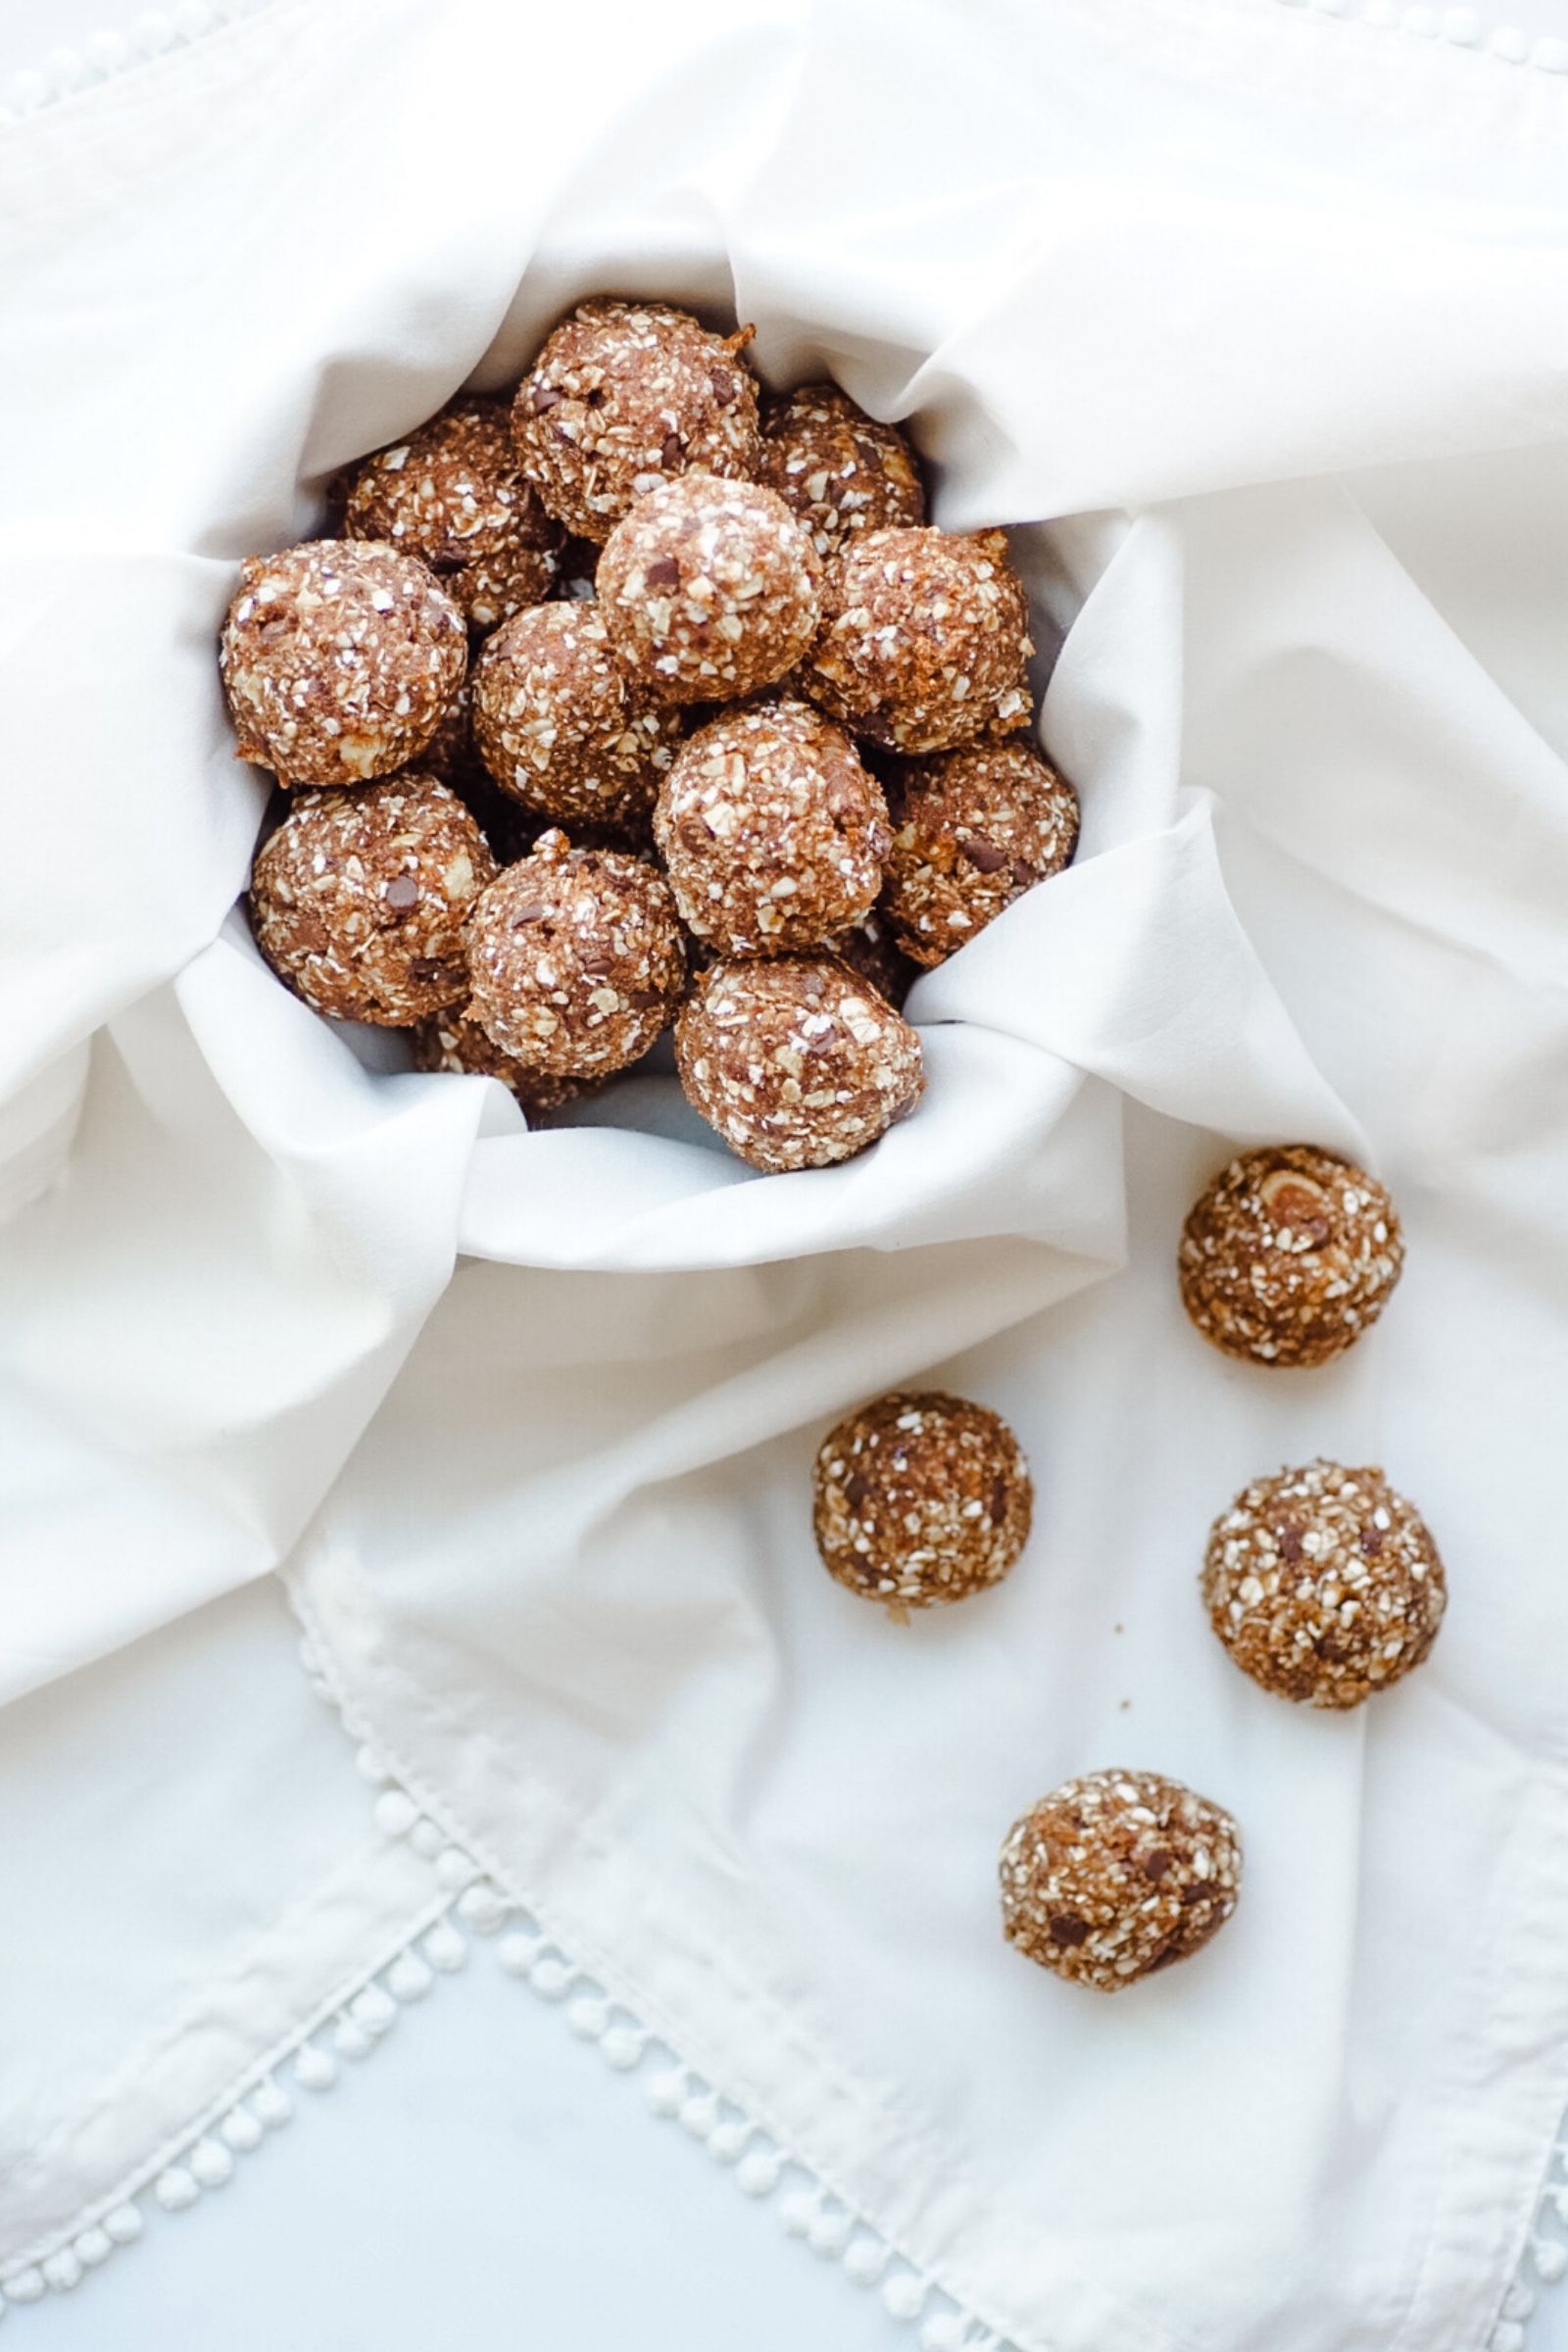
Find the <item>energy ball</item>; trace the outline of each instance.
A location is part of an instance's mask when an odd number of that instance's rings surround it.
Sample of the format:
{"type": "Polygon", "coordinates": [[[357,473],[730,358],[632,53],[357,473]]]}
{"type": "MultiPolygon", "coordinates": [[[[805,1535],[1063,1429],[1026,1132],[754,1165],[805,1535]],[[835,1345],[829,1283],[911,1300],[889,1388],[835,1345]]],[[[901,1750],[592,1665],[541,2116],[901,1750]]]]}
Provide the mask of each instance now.
{"type": "Polygon", "coordinates": [[[433,735],[466,671],[466,634],[458,609],[423,564],[383,543],[352,540],[312,542],[243,562],[220,640],[220,671],[242,760],[270,767],[287,784],[354,786],[389,773],[415,760],[433,735]]]}
{"type": "Polygon", "coordinates": [[[634,1061],[653,1044],[674,1012],[685,980],[680,929],[666,884],[651,865],[619,851],[574,848],[563,832],[542,835],[531,855],[509,868],[483,893],[467,927],[472,1014],[494,1044],[528,1071],[581,1078],[605,1077],[634,1061]]]}
{"type": "Polygon", "coordinates": [[[1020,1555],[1030,1532],[1034,1493],[1025,1458],[1011,1430],[1000,1416],[983,1406],[941,1393],[891,1393],[862,1407],[841,1422],[824,1441],[815,1462],[813,1525],[818,1550],[830,1574],[849,1591],[884,1605],[901,1622],[910,1610],[956,1601],[1002,1581],[1020,1555]]]}
{"type": "Polygon", "coordinates": [[[821,956],[722,960],[703,974],[676,1021],[676,1065],[689,1102],[739,1157],[765,1173],[839,1163],[866,1148],[917,1105],[924,1084],[919,1037],[878,995],[833,957],[821,956]]]}
{"type": "Polygon", "coordinates": [[[468,988],[463,930],[469,910],[497,868],[477,823],[454,792],[433,777],[409,771],[354,791],[312,789],[298,794],[282,823],[255,857],[248,910],[257,946],[279,978],[320,1015],[386,1026],[406,1026],[460,1000],[468,988]]]}
{"type": "Polygon", "coordinates": [[[1243,1671],[1269,1691],[1324,1709],[1351,1709],[1421,1663],[1433,1646],[1446,1608],[1446,1591],[1443,1565],[1430,1532],[1412,1505],[1392,1489],[1380,1467],[1348,1468],[1322,1459],[1250,1484],[1211,1530],[1200,1586],[1214,1631],[1243,1671]]]}
{"type": "Polygon", "coordinates": [[[527,1068],[495,1045],[464,1002],[428,1017],[409,1032],[414,1068],[422,1072],[492,1076],[509,1088],[529,1119],[595,1092],[597,1081],[572,1075],[558,1075],[527,1068]]]}
{"type": "Polygon", "coordinates": [[[919,968],[906,957],[898,945],[881,906],[873,907],[859,922],[826,942],[826,950],[867,982],[896,1009],[902,1010],[919,968]]]}
{"type": "Polygon", "coordinates": [[[1111,1992],[1194,1954],[1224,1924],[1236,1907],[1243,1861],[1238,1828],[1229,1813],[1176,1782],[1149,1772],[1106,1770],[1068,1781],[1013,1824],[1001,1852],[1004,1935],[1027,1957],[1070,1981],[1111,1992]]]}
{"type": "Polygon", "coordinates": [[[776,493],[748,482],[721,481],[710,474],[690,472],[644,497],[610,535],[597,569],[599,601],[612,639],[640,690],[660,701],[678,704],[733,700],[777,681],[797,664],[818,629],[820,564],[808,538],[776,493]]]}
{"type": "Polygon", "coordinates": [[[1227,1355],[1270,1365],[1308,1368],[1326,1363],[1349,1347],[1381,1314],[1401,1271],[1404,1250],[1391,1197],[1378,1181],[1334,1152],[1300,1145],[1252,1150],[1237,1157],[1213,1180],[1187,1215],[1178,1255],[1182,1302],[1198,1331],[1227,1355]]]}
{"type": "Polygon", "coordinates": [[[758,478],[780,495],[808,531],[819,556],[834,556],[854,532],[922,524],[925,519],[925,491],[916,460],[906,437],[894,426],[874,420],[835,385],[822,383],[802,386],[772,406],[765,419],[758,478]]]}
{"type": "Polygon", "coordinates": [[[474,675],[474,731],[480,753],[491,775],[513,798],[557,823],[620,829],[645,823],[684,724],[679,714],[637,696],[611,645],[602,610],[596,602],[534,606],[516,614],[485,642],[474,675]]]}
{"type": "Polygon", "coordinates": [[[1077,795],[1025,737],[968,747],[903,768],[895,794],[896,827],[887,872],[886,911],[904,953],[924,967],[941,963],[1029,889],[1067,865],[1076,846],[1080,819],[1077,795]]]}
{"type": "Polygon", "coordinates": [[[756,474],[760,452],[757,383],[740,355],[753,332],[749,326],[726,338],[709,332],[689,314],[662,304],[599,299],[586,302],[553,331],[516,393],[511,424],[519,462],[553,514],[579,536],[602,543],[635,500],[689,467],[743,480],[756,474]]]}
{"type": "Polygon", "coordinates": [[[861,765],[849,735],[803,702],[784,700],[726,711],[689,738],[674,758],[655,810],[654,832],[679,911],[690,932],[731,956],[811,949],[863,916],[876,901],[891,836],[882,790],[861,765]]]}
{"type": "Polygon", "coordinates": [[[1033,708],[1025,663],[1032,652],[1026,598],[1000,530],[959,537],[927,527],[865,531],[853,536],[827,570],[822,595],[822,628],[798,682],[832,717],[877,744],[911,755],[944,750],[988,734],[1004,735],[1026,724],[1033,708]]]}
{"type": "Polygon", "coordinates": [[[461,398],[399,442],[368,459],[354,475],[345,504],[345,532],[351,538],[390,542],[426,562],[473,629],[490,629],[523,607],[543,601],[553,588],[564,534],[517,467],[506,408],[502,402],[470,396],[461,398]]]}

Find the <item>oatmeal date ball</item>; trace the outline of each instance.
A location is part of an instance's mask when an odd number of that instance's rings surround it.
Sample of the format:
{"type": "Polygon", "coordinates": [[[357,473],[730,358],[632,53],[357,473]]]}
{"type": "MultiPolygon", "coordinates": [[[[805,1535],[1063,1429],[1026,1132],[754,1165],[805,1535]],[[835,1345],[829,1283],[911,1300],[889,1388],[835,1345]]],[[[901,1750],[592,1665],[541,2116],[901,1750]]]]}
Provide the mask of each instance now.
{"type": "Polygon", "coordinates": [[[1200,1586],[1213,1629],[1239,1666],[1265,1690],[1323,1709],[1348,1710],[1396,1681],[1428,1657],[1447,1600],[1445,1574],[1433,1538],[1421,1517],[1376,1467],[1350,1468],[1320,1459],[1249,1485],[1211,1530],[1200,1586]]]}
{"type": "Polygon", "coordinates": [[[1243,1152],[1216,1176],[1188,1213],[1179,1249],[1179,1275],[1183,1304],[1199,1332],[1226,1354],[1283,1368],[1325,1364],[1348,1347],[1380,1316],[1399,1276],[1404,1255],[1399,1226],[1390,1196],[1377,1180],[1334,1152],[1300,1144],[1243,1152]]]}
{"type": "Polygon", "coordinates": [[[600,299],[585,302],[551,333],[515,395],[511,424],[520,465],[552,514],[578,536],[601,544],[637,498],[691,467],[728,478],[749,479],[756,473],[760,452],[757,381],[741,356],[753,329],[720,338],[684,311],[661,304],[600,299]]]}
{"type": "Polygon", "coordinates": [[[1025,1458],[1009,1426],[992,1410],[949,1394],[895,1392],[853,1412],[830,1433],[816,1455],[812,1525],[822,1561],[836,1581],[852,1592],[883,1604],[896,1620],[912,1610],[955,1601],[1001,1582],[1019,1557],[1030,1532],[1034,1493],[1025,1458]]]}
{"type": "Polygon", "coordinates": [[[1025,663],[1032,652],[1026,598],[1000,530],[959,537],[929,527],[867,531],[854,536],[827,569],[822,594],[822,628],[798,680],[802,689],[850,730],[889,749],[914,754],[946,750],[985,735],[1008,734],[1026,724],[1033,708],[1025,663]]]}
{"type": "Polygon", "coordinates": [[[241,760],[271,767],[285,784],[357,786],[413,762],[427,744],[463,678],[466,662],[466,632],[457,608],[425,565],[382,542],[348,540],[312,542],[244,562],[222,632],[219,662],[241,760]]]}
{"type": "Polygon", "coordinates": [[[680,714],[636,695],[612,649],[598,603],[564,602],[533,607],[516,614],[485,642],[474,674],[474,733],[485,766],[503,790],[555,824],[619,829],[645,824],[684,724],[680,714]]]}
{"type": "Polygon", "coordinates": [[[778,492],[810,534],[818,555],[830,557],[856,532],[925,523],[925,495],[919,467],[907,439],[898,428],[873,419],[834,384],[819,383],[802,386],[771,406],[764,421],[758,479],[778,492]]]}
{"type": "Polygon", "coordinates": [[[689,473],[662,486],[639,501],[607,541],[598,569],[599,607],[617,650],[640,690],[659,701],[679,704],[731,701],[772,684],[794,668],[817,632],[820,564],[808,537],[777,494],[751,483],[723,481],[708,473],[689,473]]]}
{"type": "Polygon", "coordinates": [[[1064,1978],[1102,1991],[1114,1991],[1192,1955],[1215,1934],[1236,1908],[1243,1855],[1237,1824],[1225,1810],[1174,1781],[1151,1772],[1104,1770],[1068,1781],[1033,1807],[1009,1831],[1000,1857],[1004,1935],[1023,1955],[1064,1978]]]}
{"type": "Polygon", "coordinates": [[[651,865],[619,851],[572,847],[564,832],[544,834],[529,856],[508,869],[483,893],[467,927],[471,1012],[492,1042],[527,1071],[596,1080],[624,1067],[648,1050],[675,1012],[685,978],[680,930],[666,884],[651,865]]]}
{"type": "Polygon", "coordinates": [[[868,913],[878,894],[891,836],[882,790],[861,766],[850,736],[804,702],[781,700],[726,711],[689,737],[674,759],[655,809],[654,832],[682,919],[692,933],[730,956],[812,949],[868,913]]]}
{"type": "Polygon", "coordinates": [[[924,1087],[919,1036],[848,967],[825,956],[721,960],[701,976],[676,1021],[676,1064],[688,1101],[739,1157],[765,1173],[839,1163],[865,1149],[916,1106],[924,1087]]]}
{"type": "Polygon", "coordinates": [[[459,798],[439,780],[411,770],[354,791],[308,789],[296,795],[283,821],[256,856],[247,907],[260,952],[280,979],[321,1016],[405,1027],[461,999],[468,988],[463,932],[470,908],[497,869],[477,823],[459,798]]]}
{"type": "Polygon", "coordinates": [[[895,833],[887,869],[886,911],[904,954],[925,967],[941,963],[1027,891],[1067,865],[1076,847],[1079,825],[1078,797],[1026,737],[968,747],[903,767],[895,793],[895,833]]]}
{"type": "Polygon", "coordinates": [[[522,607],[542,602],[553,590],[564,535],[517,466],[505,403],[466,395],[398,442],[366,460],[350,483],[345,508],[345,534],[354,539],[386,541],[422,560],[443,583],[472,629],[491,629],[522,607]]]}
{"type": "Polygon", "coordinates": [[[826,942],[826,951],[851,967],[896,1009],[902,1010],[919,968],[901,951],[883,909],[879,904],[855,925],[826,942]]]}
{"type": "Polygon", "coordinates": [[[413,1065],[417,1072],[483,1075],[495,1078],[508,1087],[530,1119],[596,1092],[596,1081],[582,1077],[548,1073],[526,1067],[497,1047],[473,1016],[466,1001],[432,1015],[410,1031],[413,1065]]]}

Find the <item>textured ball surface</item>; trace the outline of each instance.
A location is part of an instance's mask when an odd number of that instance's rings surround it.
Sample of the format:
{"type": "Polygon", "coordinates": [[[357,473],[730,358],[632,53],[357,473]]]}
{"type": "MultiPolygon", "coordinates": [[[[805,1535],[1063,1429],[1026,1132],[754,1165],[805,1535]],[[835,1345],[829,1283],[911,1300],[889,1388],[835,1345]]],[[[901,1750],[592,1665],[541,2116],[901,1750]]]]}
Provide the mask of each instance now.
{"type": "Polygon", "coordinates": [[[516,801],[556,823],[619,830],[645,826],[684,723],[679,713],[637,696],[612,647],[601,609],[593,602],[562,602],[523,610],[486,641],[474,674],[474,733],[486,768],[516,801]]]}
{"type": "Polygon", "coordinates": [[[1025,737],[972,746],[902,767],[895,793],[895,833],[887,869],[886,913],[904,953],[925,967],[941,963],[1034,885],[1062,869],[1071,859],[1080,829],[1077,795],[1025,737]]]}
{"type": "Polygon", "coordinates": [[[1070,1981],[1111,1992],[1192,1955],[1215,1934],[1235,1909],[1243,1864],[1237,1824],[1224,1810],[1176,1782],[1150,1772],[1099,1771],[1065,1783],[1013,1825],[1001,1853],[1004,1934],[1025,1956],[1070,1981]]]}
{"type": "Polygon", "coordinates": [[[1429,1655],[1445,1612],[1446,1592],[1443,1564],[1425,1521],[1375,1467],[1348,1469],[1323,1459],[1250,1484],[1211,1530],[1201,1584],[1213,1630],[1244,1671],[1268,1690],[1320,1708],[1346,1710],[1400,1679],[1429,1655]]]}
{"type": "Polygon", "coordinates": [[[882,789],[861,765],[849,735],[803,702],[784,700],[726,711],[687,739],[671,764],[655,812],[655,835],[682,919],[694,935],[731,956],[810,949],[866,915],[877,898],[891,836],[882,789]]]}
{"type": "Polygon", "coordinates": [[[919,467],[908,440],[897,427],[874,420],[835,384],[820,383],[802,386],[770,406],[764,423],[758,479],[778,492],[809,533],[819,556],[832,556],[857,532],[925,523],[925,495],[919,467]]]}
{"type": "Polygon", "coordinates": [[[1179,1276],[1184,1306],[1200,1334],[1229,1355],[1269,1365],[1309,1368],[1327,1362],[1352,1344],[1380,1316],[1399,1276],[1404,1254],[1399,1225],[1390,1195],[1376,1179],[1338,1155],[1307,1145],[1262,1148],[1242,1154],[1219,1173],[1188,1212],[1179,1249],[1179,1276]]]}
{"type": "Polygon", "coordinates": [[[748,327],[727,338],[709,333],[691,315],[663,304],[598,299],[584,303],[552,332],[514,397],[513,430],[519,463],[553,514],[578,535],[601,544],[636,499],[689,467],[743,480],[755,475],[760,456],[757,383],[740,355],[751,335],[748,327]]]}
{"type": "Polygon", "coordinates": [[[858,533],[825,571],[821,631],[798,678],[802,689],[843,724],[880,746],[912,754],[944,750],[985,735],[1009,734],[1025,724],[1033,708],[1026,667],[1030,653],[1027,601],[1000,530],[959,537],[932,528],[900,528],[858,533]]]}
{"type": "Polygon", "coordinates": [[[825,956],[719,961],[700,977],[676,1023],[675,1044],[678,1070],[687,1099],[740,1157],[767,1173],[833,1164],[865,1149],[917,1105],[924,1083],[918,1035],[848,967],[825,956]]]}
{"type": "Polygon", "coordinates": [[[957,1600],[1001,1582],[1021,1553],[1031,1529],[1034,1491],[1025,1459],[1012,1431],[998,1413],[949,1394],[895,1392],[858,1409],[836,1427],[821,1446],[815,1462],[813,1520],[817,1547],[830,1574],[851,1592],[884,1604],[892,1615],[957,1600]]]}
{"type": "Polygon", "coordinates": [[[808,536],[775,493],[751,483],[720,481],[710,474],[693,472],[662,486],[640,501],[611,534],[596,574],[600,604],[612,642],[639,687],[657,700],[682,703],[734,700],[780,680],[803,657],[818,626],[820,564],[808,536]]]}
{"type": "Polygon", "coordinates": [[[527,1067],[501,1050],[473,1017],[466,1001],[431,1015],[409,1032],[414,1067],[421,1072],[490,1076],[508,1087],[530,1119],[595,1092],[596,1081],[575,1076],[551,1074],[527,1067]]]}
{"type": "Polygon", "coordinates": [[[424,564],[379,542],[316,541],[244,562],[220,639],[220,665],[241,759],[271,767],[285,784],[355,785],[384,775],[415,760],[431,737],[464,675],[467,641],[460,612],[424,564]]]}
{"type": "Polygon", "coordinates": [[[365,460],[348,488],[344,523],[349,538],[387,541],[423,561],[443,584],[472,628],[490,629],[523,607],[543,601],[553,590],[564,535],[518,468],[506,407],[499,401],[465,395],[398,442],[365,460]]]}
{"type": "Polygon", "coordinates": [[[355,791],[304,790],[256,857],[248,905],[253,936],[270,965],[313,1009],[326,1017],[404,1027],[463,997],[467,985],[463,929],[470,908],[497,869],[478,825],[455,794],[434,778],[408,771],[355,791]]]}
{"type": "Polygon", "coordinates": [[[683,987],[685,968],[679,926],[666,885],[650,864],[614,850],[573,849],[563,833],[544,834],[530,856],[506,870],[481,897],[467,928],[472,1015],[495,1045],[526,1069],[559,1076],[597,1079],[625,1066],[647,1051],[672,1016],[683,987]]]}

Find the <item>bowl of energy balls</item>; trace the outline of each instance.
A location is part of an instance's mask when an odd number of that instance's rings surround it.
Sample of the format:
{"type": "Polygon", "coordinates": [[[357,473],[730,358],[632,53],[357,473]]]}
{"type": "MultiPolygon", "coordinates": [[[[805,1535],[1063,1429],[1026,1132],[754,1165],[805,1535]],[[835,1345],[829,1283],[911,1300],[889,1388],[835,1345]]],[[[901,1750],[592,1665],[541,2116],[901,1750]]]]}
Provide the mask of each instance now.
{"type": "Polygon", "coordinates": [[[220,634],[220,666],[240,759],[271,770],[278,786],[246,899],[253,937],[275,976],[322,1018],[405,1033],[415,1069],[493,1076],[511,1089],[530,1124],[596,1097],[671,1039],[685,1099],[723,1146],[759,1172],[787,1172],[847,1161],[917,1110],[926,1083],[918,1033],[903,1015],[909,985],[1073,858],[1079,802],[1034,740],[1028,602],[1001,531],[949,534],[928,522],[922,467],[909,439],[827,382],[770,390],[749,364],[750,327],[725,331],[660,301],[586,300],[550,332],[518,385],[503,397],[466,394],[338,479],[336,535],[246,559],[220,634]]]}

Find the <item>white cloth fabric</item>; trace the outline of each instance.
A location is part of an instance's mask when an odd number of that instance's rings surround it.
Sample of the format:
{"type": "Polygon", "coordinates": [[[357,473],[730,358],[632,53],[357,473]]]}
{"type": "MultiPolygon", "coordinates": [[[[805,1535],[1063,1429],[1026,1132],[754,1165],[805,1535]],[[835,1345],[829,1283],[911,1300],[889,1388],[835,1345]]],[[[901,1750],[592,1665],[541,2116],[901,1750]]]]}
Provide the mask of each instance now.
{"type": "Polygon", "coordinates": [[[1565,87],[1475,57],[1245,0],[1061,0],[1048,10],[709,5],[583,18],[455,0],[281,0],[251,23],[5,135],[0,179],[16,227],[1,329],[27,470],[5,494],[13,820],[0,889],[12,1197],[70,1167],[3,1238],[10,1450],[0,1780],[53,1833],[20,1885],[0,2009],[0,2283],[175,2137],[426,1915],[428,1877],[320,1800],[291,1725],[200,1701],[242,1588],[285,1562],[358,1730],[602,1985],[1020,2352],[1333,2352],[1472,2344],[1496,2316],[1568,2087],[1568,1846],[1555,1478],[1568,1018],[1563,394],[1565,87]],[[1086,803],[1081,858],[915,991],[931,1086],[919,1115],[845,1169],[758,1181],[697,1134],[664,1083],[622,1089],[605,1125],[530,1135],[495,1087],[406,1075],[321,1027],[268,977],[234,919],[259,796],[229,758],[211,647],[237,555],[307,528],[319,476],[478,379],[505,381],[564,304],[607,283],[737,306],[774,377],[831,369],[879,413],[914,416],[947,524],[1005,520],[1059,647],[1042,724],[1086,803]],[[1451,1565],[1451,1618],[1428,1671],[1349,1723],[1303,1718],[1242,1683],[1208,1637],[1192,1584],[1206,1523],[1249,1475],[1318,1450],[1382,1461],[1430,1515],[1451,1565]],[[1250,1862],[1239,1918],[1205,1959],[1111,2005],[1055,1986],[999,1943],[994,1851],[1011,1815],[1067,1772],[1112,1760],[1175,1771],[1242,1815],[1250,1862]],[[820,1576],[802,1508],[816,1435],[859,1396],[928,1374],[1005,1409],[1040,1473],[1040,1534],[1011,1582],[950,1619],[890,1629],[820,1576]],[[1405,1210],[1411,1266],[1387,1323],[1329,1373],[1254,1376],[1206,1353],[1180,1319],[1169,1265],[1182,1207],[1231,1143],[1286,1136],[1370,1155],[1405,1210]],[[138,1767],[106,1818],[103,1776],[126,1752],[138,1767]]]}

